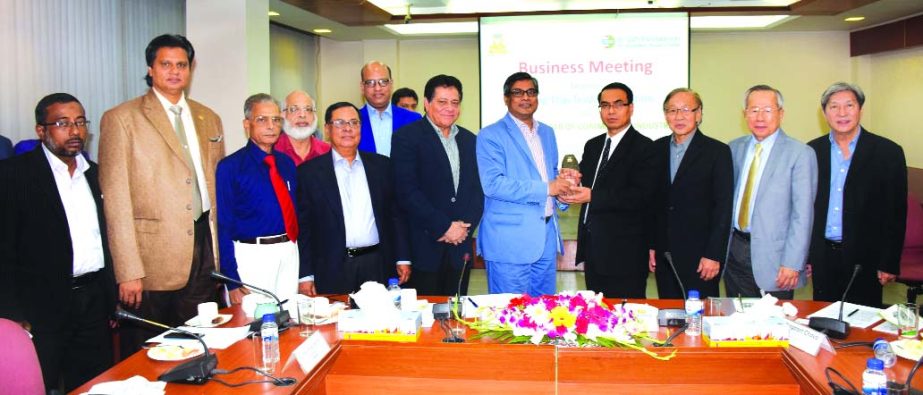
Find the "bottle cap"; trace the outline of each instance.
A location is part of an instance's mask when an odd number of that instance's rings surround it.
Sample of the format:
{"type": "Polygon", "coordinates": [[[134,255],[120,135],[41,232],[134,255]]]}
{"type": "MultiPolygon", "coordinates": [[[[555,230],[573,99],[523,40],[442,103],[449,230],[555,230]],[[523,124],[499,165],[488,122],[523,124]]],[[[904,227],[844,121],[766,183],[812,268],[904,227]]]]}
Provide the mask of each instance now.
{"type": "Polygon", "coordinates": [[[875,358],[869,358],[867,361],[867,368],[877,370],[883,370],[884,366],[883,361],[879,359],[875,358]]]}
{"type": "Polygon", "coordinates": [[[693,298],[698,299],[700,295],[698,290],[693,289],[688,291],[688,298],[693,298]]]}
{"type": "Polygon", "coordinates": [[[271,322],[275,322],[275,314],[273,313],[267,313],[262,316],[262,323],[271,322]]]}
{"type": "Polygon", "coordinates": [[[390,278],[388,281],[388,285],[389,287],[393,285],[398,285],[399,283],[399,282],[398,278],[390,278]]]}

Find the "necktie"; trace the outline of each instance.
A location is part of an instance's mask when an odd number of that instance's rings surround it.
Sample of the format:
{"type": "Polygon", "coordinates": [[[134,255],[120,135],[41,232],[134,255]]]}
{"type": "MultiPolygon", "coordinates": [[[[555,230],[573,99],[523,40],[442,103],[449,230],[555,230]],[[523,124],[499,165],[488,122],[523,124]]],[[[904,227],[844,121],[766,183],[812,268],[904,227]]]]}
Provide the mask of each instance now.
{"type": "Polygon", "coordinates": [[[264,162],[268,165],[270,178],[272,185],[281,209],[287,235],[290,240],[297,240],[299,231],[297,219],[291,197],[284,181],[278,171],[275,158],[271,153],[264,158],[264,162]]]}
{"type": "Polygon", "coordinates": [[[182,107],[174,105],[170,107],[170,111],[175,115],[174,120],[174,130],[183,149],[184,157],[186,163],[193,175],[191,183],[193,187],[192,205],[193,217],[198,220],[202,213],[202,198],[194,165],[189,148],[183,123],[181,117],[182,107]]]}
{"type": "MultiPolygon", "coordinates": [[[[602,172],[608,161],[611,143],[612,139],[607,136],[603,151],[602,156],[599,162],[599,166],[594,174],[594,177],[591,185],[591,189],[595,186],[595,182],[598,178],[600,173],[602,172]]],[[[586,202],[586,209],[584,212],[584,216],[583,221],[585,224],[588,216],[590,202],[586,202]]]]}
{"type": "Polygon", "coordinates": [[[749,225],[750,213],[750,203],[755,181],[754,180],[760,165],[761,144],[757,143],[755,146],[754,156],[747,174],[747,180],[740,204],[738,220],[739,229],[743,231],[747,229],[749,225]]]}

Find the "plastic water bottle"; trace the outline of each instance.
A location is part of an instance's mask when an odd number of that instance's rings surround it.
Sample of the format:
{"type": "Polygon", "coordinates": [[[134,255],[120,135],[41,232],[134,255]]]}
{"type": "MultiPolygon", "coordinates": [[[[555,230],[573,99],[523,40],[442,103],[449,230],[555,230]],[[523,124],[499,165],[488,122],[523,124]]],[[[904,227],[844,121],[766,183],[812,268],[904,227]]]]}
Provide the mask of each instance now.
{"type": "Polygon", "coordinates": [[[390,278],[388,281],[388,285],[387,289],[392,299],[395,306],[399,309],[401,308],[401,289],[399,285],[399,281],[398,278],[390,278]]]}
{"type": "Polygon", "coordinates": [[[873,350],[876,358],[882,361],[884,368],[890,368],[895,365],[897,357],[891,346],[889,342],[888,342],[882,338],[877,338],[873,344],[873,350]]]}
{"type": "Polygon", "coordinates": [[[864,395],[882,395],[886,394],[887,382],[887,378],[883,370],[884,363],[880,359],[874,358],[869,358],[867,361],[867,368],[862,375],[862,390],[864,395]]]}
{"type": "Polygon", "coordinates": [[[687,335],[693,336],[697,336],[701,335],[702,327],[702,316],[704,308],[704,303],[699,298],[699,292],[696,290],[689,290],[685,306],[687,327],[685,331],[687,335]]]}
{"type": "Polygon", "coordinates": [[[278,327],[275,320],[275,314],[270,313],[263,315],[261,328],[262,350],[262,370],[267,373],[272,372],[280,360],[279,339],[279,334],[278,327]]]}

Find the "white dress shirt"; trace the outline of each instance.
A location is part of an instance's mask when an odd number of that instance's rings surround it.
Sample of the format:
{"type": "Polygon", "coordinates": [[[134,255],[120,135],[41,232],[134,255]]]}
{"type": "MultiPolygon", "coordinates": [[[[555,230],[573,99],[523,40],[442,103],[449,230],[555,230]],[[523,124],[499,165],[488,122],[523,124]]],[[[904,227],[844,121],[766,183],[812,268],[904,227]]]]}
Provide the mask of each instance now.
{"type": "Polygon", "coordinates": [[[206,182],[197,133],[190,109],[186,100],[184,93],[176,104],[171,103],[162,95],[157,90],[152,88],[155,95],[163,106],[166,113],[170,121],[171,125],[175,124],[175,114],[169,110],[174,105],[182,107],[181,118],[186,136],[188,147],[183,147],[189,150],[193,163],[197,181],[201,192],[202,206],[202,211],[205,212],[210,209],[210,200],[208,194],[208,188],[206,182]]]}
{"type": "Polygon", "coordinates": [[[356,248],[372,246],[379,243],[379,235],[374,215],[369,188],[363,162],[358,153],[351,164],[333,149],[332,154],[336,178],[343,211],[347,248],[356,248]]]}

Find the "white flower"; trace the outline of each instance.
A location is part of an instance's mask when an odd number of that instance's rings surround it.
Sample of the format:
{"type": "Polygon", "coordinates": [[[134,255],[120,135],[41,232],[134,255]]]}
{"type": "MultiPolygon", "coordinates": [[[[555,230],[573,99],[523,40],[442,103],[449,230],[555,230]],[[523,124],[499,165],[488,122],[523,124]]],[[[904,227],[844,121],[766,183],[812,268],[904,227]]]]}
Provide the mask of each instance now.
{"type": "Polygon", "coordinates": [[[537,345],[541,343],[544,337],[544,333],[537,333],[533,334],[530,340],[532,343],[537,345]]]}

